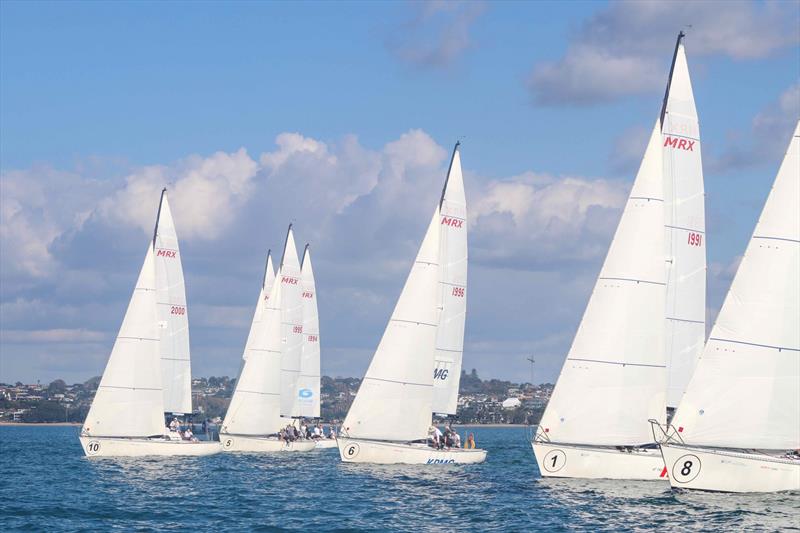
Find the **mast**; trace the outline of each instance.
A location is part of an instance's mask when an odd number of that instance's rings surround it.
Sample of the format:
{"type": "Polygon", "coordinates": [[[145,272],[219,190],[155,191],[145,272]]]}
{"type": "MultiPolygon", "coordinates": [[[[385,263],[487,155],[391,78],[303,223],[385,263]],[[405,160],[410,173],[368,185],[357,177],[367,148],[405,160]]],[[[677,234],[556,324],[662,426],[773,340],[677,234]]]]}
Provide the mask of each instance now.
{"type": "Polygon", "coordinates": [[[678,53],[682,41],[685,36],[684,31],[680,31],[676,40],[674,52],[664,96],[660,116],[660,128],[663,128],[665,113],[666,115],[667,104],[673,75],[678,53]]]}
{"type": "Polygon", "coordinates": [[[157,216],[154,228],[152,243],[153,247],[155,247],[156,238],[157,238],[158,229],[164,197],[167,190],[165,186],[161,192],[158,210],[157,212],[157,216]]]}
{"type": "Polygon", "coordinates": [[[449,164],[445,182],[442,191],[439,204],[440,210],[444,200],[445,194],[449,180],[449,178],[452,168],[456,153],[460,145],[460,141],[457,141],[454,146],[451,156],[451,159],[449,164]]]}
{"type": "Polygon", "coordinates": [[[262,280],[262,288],[266,285],[271,255],[271,249],[268,249],[267,257],[266,258],[264,270],[264,274],[262,280]]]}
{"type": "Polygon", "coordinates": [[[291,222],[288,227],[286,236],[284,244],[284,247],[279,267],[279,271],[283,267],[286,254],[286,250],[290,234],[291,234],[293,224],[291,222]]]}

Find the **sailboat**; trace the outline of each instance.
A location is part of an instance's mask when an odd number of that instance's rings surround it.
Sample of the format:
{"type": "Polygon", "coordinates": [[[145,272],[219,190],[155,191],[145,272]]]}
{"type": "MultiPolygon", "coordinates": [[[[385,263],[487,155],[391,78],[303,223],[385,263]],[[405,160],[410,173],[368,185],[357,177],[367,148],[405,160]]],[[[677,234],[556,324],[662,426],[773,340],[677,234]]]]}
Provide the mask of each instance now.
{"type": "Polygon", "coordinates": [[[182,440],[175,432],[165,427],[164,413],[191,414],[191,380],[186,302],[176,234],[165,188],[162,192],[153,240],[149,243],[137,282],[94,399],[81,431],[80,440],[86,456],[208,455],[220,452],[218,442],[182,440]]]}
{"type": "Polygon", "coordinates": [[[663,433],[661,449],[671,487],[733,492],[767,492],[800,490],[800,125],[799,121],[764,207],[693,375],[670,426],[663,433]]]}
{"type": "Polygon", "coordinates": [[[460,328],[461,339],[454,339],[458,320],[464,320],[460,299],[466,298],[466,206],[458,142],[454,149],[447,177],[440,201],[436,207],[404,287],[337,439],[341,458],[344,462],[421,464],[476,463],[485,461],[487,451],[479,449],[436,449],[426,444],[434,410],[436,370],[454,368],[455,360],[460,360],[460,350],[463,339],[463,324],[460,328]],[[439,361],[439,347],[458,350],[458,356],[439,361]],[[446,334],[439,335],[442,317],[446,317],[446,334]],[[451,268],[463,269],[463,276],[447,271],[451,268]],[[450,253],[449,246],[465,248],[450,253]],[[454,301],[458,304],[453,310],[449,309],[454,301]]]}
{"type": "Polygon", "coordinates": [[[243,356],[243,365],[228,409],[220,431],[220,440],[224,452],[256,452],[309,451],[315,448],[314,442],[305,440],[288,441],[279,438],[279,432],[294,421],[289,417],[296,394],[297,379],[294,375],[294,385],[288,385],[286,380],[291,380],[300,341],[295,337],[302,334],[302,312],[298,318],[296,301],[299,297],[299,264],[297,260],[291,224],[287,232],[283,256],[277,275],[273,278],[271,257],[269,253],[258,303],[255,310],[243,356]]]}
{"type": "Polygon", "coordinates": [[[607,478],[612,479],[660,479],[664,465],[646,420],[666,420],[668,390],[680,395],[685,386],[683,366],[693,366],[698,342],[702,345],[705,279],[703,183],[700,166],[698,125],[681,31],[677,39],[664,100],[629,197],[582,320],[532,444],[540,472],[545,477],[607,478]],[[699,287],[703,295],[688,294],[699,287]]]}

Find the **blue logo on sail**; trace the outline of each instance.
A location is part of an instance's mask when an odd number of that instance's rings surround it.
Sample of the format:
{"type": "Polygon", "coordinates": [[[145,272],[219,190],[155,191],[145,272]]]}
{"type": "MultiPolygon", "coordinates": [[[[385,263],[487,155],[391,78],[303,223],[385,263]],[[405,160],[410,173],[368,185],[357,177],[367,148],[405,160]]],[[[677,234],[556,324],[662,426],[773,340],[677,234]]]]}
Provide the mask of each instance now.
{"type": "Polygon", "coordinates": [[[298,394],[300,398],[307,399],[311,398],[313,395],[313,391],[309,389],[305,388],[299,390],[298,394]]]}

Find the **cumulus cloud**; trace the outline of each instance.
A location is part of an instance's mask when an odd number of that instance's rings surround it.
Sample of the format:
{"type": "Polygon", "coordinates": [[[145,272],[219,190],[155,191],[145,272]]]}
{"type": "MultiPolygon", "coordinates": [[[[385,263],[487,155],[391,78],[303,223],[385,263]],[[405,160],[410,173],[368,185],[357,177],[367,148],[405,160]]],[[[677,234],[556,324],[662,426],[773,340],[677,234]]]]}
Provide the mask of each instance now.
{"type": "MultiPolygon", "coordinates": [[[[293,131],[279,134],[273,146],[253,158],[244,151],[189,157],[174,163],[129,169],[95,187],[89,196],[67,194],[90,180],[79,173],[38,172],[36,195],[24,188],[33,171],[4,175],[4,187],[14,190],[9,219],[36,229],[40,246],[26,255],[3,257],[18,272],[25,272],[25,262],[41,254],[51,265],[47,270],[27,272],[28,287],[2,293],[4,376],[14,380],[18,372],[40,372],[36,377],[52,378],[71,366],[89,376],[99,373],[125,309],[153,222],[160,187],[167,183],[182,247],[191,324],[194,368],[198,374],[236,372],[249,325],[267,246],[279,258],[287,223],[294,222],[298,242],[311,241],[323,325],[324,371],[353,376],[364,369],[390,314],[439,197],[451,152],[422,130],[409,130],[376,150],[363,146],[354,135],[326,142],[293,131]],[[38,354],[35,368],[25,364],[33,350],[38,354]],[[50,185],[64,179],[64,186],[50,185]]],[[[492,376],[491,343],[513,338],[519,347],[542,325],[555,341],[535,341],[536,349],[561,356],[608,243],[629,185],[615,181],[529,172],[510,177],[489,178],[469,172],[470,148],[462,148],[470,209],[473,302],[470,314],[470,364],[492,376]],[[548,306],[546,313],[514,307],[541,297],[556,300],[561,304],[548,306]],[[499,326],[493,316],[499,306],[514,315],[499,326]],[[512,305],[498,296],[512,291],[523,296],[512,305]],[[574,264],[586,267],[576,274],[574,264]]],[[[506,378],[525,366],[512,364],[506,378]]],[[[8,270],[3,269],[1,282],[8,286],[8,270]]]]}
{"type": "Polygon", "coordinates": [[[474,45],[470,36],[471,27],[485,9],[485,3],[476,1],[429,0],[409,3],[414,15],[392,32],[387,41],[387,45],[396,57],[411,65],[422,68],[436,68],[449,67],[467,50],[474,45]]]}
{"type": "Polygon", "coordinates": [[[573,38],[562,59],[536,65],[527,81],[535,103],[542,105],[587,105],[611,101],[618,98],[663,88],[666,79],[665,70],[676,35],[676,30],[690,25],[687,40],[692,56],[723,55],[738,60],[763,58],[800,41],[800,14],[795,3],[776,1],[758,2],[744,1],[728,2],[723,5],[713,1],[673,1],[638,0],[614,2],[588,19],[573,38]]]}
{"type": "Polygon", "coordinates": [[[490,182],[472,208],[472,225],[475,229],[474,238],[476,260],[515,266],[519,268],[549,269],[559,265],[589,261],[603,256],[608,245],[608,238],[615,228],[630,185],[621,182],[598,179],[592,180],[575,177],[555,177],[531,172],[508,179],[490,182]]]}
{"type": "Polygon", "coordinates": [[[157,204],[154,200],[165,185],[169,187],[170,201],[180,234],[183,238],[215,239],[221,234],[232,220],[236,210],[246,199],[259,166],[243,148],[233,153],[218,152],[209,157],[191,156],[173,166],[147,166],[126,177],[126,186],[102,202],[98,210],[105,218],[141,228],[147,232],[152,231],[157,204]]]}

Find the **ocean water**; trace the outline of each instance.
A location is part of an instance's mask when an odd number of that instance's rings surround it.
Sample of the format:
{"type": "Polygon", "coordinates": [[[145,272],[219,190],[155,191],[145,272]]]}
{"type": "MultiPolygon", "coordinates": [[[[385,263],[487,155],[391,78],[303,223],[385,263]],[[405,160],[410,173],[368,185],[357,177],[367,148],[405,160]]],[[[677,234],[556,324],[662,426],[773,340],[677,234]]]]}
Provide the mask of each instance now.
{"type": "Polygon", "coordinates": [[[478,445],[489,450],[488,461],[482,465],[392,466],[349,465],[339,462],[337,450],[271,456],[222,454],[204,458],[86,459],[79,446],[76,427],[0,427],[0,522],[4,531],[210,530],[269,531],[282,530],[335,531],[679,531],[800,531],[800,494],[744,495],[672,492],[666,483],[541,479],[524,428],[474,428],[478,445]]]}

